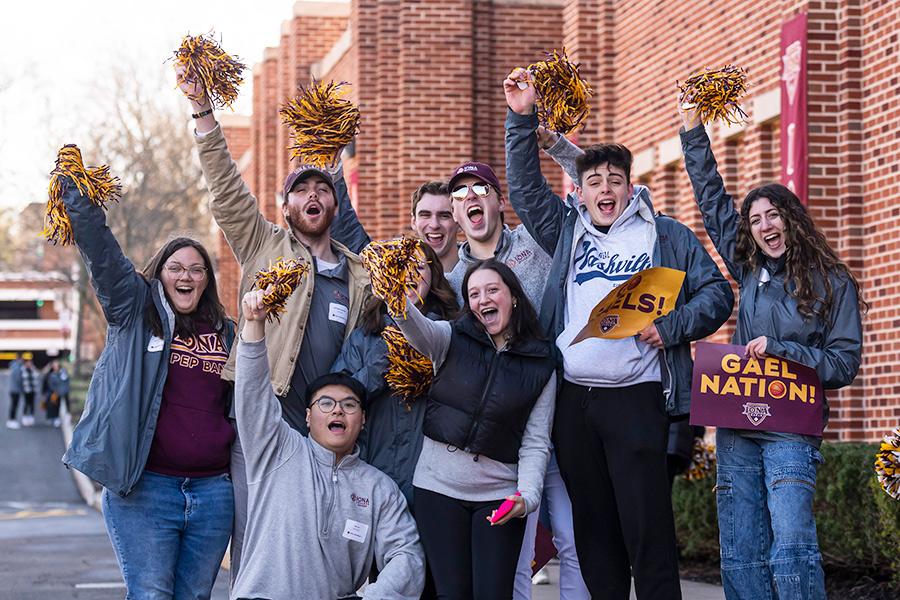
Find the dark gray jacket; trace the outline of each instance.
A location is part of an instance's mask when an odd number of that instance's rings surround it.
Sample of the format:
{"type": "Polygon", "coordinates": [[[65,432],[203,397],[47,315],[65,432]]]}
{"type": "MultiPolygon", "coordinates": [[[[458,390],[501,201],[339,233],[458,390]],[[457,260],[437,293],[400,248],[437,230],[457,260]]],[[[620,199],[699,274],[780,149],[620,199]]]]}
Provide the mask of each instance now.
{"type": "MultiPolygon", "coordinates": [[[[410,404],[393,394],[384,377],[388,369],[387,346],[380,334],[368,334],[358,326],[344,343],[340,354],[332,368],[333,372],[341,371],[351,375],[365,386],[369,400],[366,415],[366,423],[357,441],[360,451],[360,458],[383,472],[396,482],[408,503],[412,508],[413,476],[422,447],[426,396],[414,399],[410,404]]],[[[390,316],[384,316],[385,325],[394,324],[390,316]]]]}
{"type": "MultiPolygon", "coordinates": [[[[72,442],[62,459],[66,465],[83,473],[111,491],[123,496],[130,492],[142,476],[154,434],[165,382],[175,319],[173,311],[166,300],[161,282],[145,280],[126,257],[106,223],[104,211],[79,194],[71,183],[63,197],[78,248],[91,276],[91,280],[108,325],[105,347],[95,367],[82,416],[73,433],[72,442]],[[155,305],[165,332],[164,339],[156,338],[145,323],[144,312],[149,303],[155,305]]],[[[228,322],[222,325],[226,349],[230,349],[234,334],[233,324],[228,322]]]]}
{"type": "Polygon", "coordinates": [[[754,271],[735,261],[735,249],[740,218],[733,199],[725,190],[705,129],[699,126],[681,134],[686,169],[691,180],[708,234],[740,289],[740,297],[737,324],[732,343],[743,345],[760,336],[767,336],[766,352],[815,368],[822,384],[827,389],[836,389],[850,384],[856,376],[861,360],[862,331],[857,289],[851,280],[843,275],[829,273],[834,296],[830,315],[826,318],[816,317],[804,319],[799,314],[796,302],[785,286],[783,269],[773,268],[768,283],[760,280],[761,268],[754,271]],[[767,286],[764,294],[759,291],[763,282],[767,286]]]}
{"type": "MultiPolygon", "coordinates": [[[[730,286],[703,246],[690,229],[672,218],[660,214],[655,217],[657,239],[653,252],[652,265],[682,270],[686,275],[674,310],[654,322],[664,343],[665,368],[661,371],[667,412],[672,416],[689,414],[693,361],[689,343],[714,333],[730,316],[735,301],[730,286]]],[[[536,135],[537,115],[519,115],[509,110],[506,121],[506,165],[510,201],[517,214],[532,235],[553,258],[540,314],[541,324],[555,340],[564,327],[566,281],[571,264],[573,237],[578,216],[576,198],[565,203],[554,193],[541,173],[536,135]]],[[[636,191],[642,200],[650,204],[649,192],[643,187],[636,191]]]]}

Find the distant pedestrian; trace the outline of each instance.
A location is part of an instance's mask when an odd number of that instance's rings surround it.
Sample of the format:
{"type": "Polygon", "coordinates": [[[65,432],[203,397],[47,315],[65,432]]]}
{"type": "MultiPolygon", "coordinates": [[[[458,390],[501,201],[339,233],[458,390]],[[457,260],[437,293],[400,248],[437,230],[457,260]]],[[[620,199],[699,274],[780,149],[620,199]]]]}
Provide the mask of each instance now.
{"type": "Polygon", "coordinates": [[[29,427],[34,426],[34,401],[40,385],[40,375],[30,358],[25,358],[21,373],[21,378],[23,394],[24,398],[23,413],[21,422],[22,426],[29,427]]]}
{"type": "Polygon", "coordinates": [[[54,360],[51,364],[47,373],[44,379],[44,384],[46,396],[46,414],[47,420],[51,422],[54,427],[61,426],[60,411],[60,406],[64,402],[68,414],[70,411],[69,396],[70,388],[70,380],[68,372],[64,366],[62,366],[58,360],[54,360]]]}
{"type": "Polygon", "coordinates": [[[17,419],[18,407],[23,393],[22,378],[22,371],[24,362],[21,357],[17,356],[11,362],[9,366],[9,385],[10,403],[9,416],[6,425],[8,429],[20,429],[20,424],[17,419]]]}

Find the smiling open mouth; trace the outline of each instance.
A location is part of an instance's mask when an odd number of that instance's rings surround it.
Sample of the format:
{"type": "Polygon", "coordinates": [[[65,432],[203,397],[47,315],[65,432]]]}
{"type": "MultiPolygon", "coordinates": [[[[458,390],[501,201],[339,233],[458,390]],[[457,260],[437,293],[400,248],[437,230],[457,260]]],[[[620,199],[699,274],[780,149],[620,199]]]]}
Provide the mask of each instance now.
{"type": "Polygon", "coordinates": [[[772,234],[768,235],[763,238],[765,243],[771,248],[775,248],[780,244],[781,238],[781,234],[777,233],[772,234]]]}
{"type": "Polygon", "coordinates": [[[342,433],[346,430],[346,426],[343,422],[339,421],[331,421],[328,425],[329,431],[336,433],[342,433]]]}
{"type": "Polygon", "coordinates": [[[473,223],[479,223],[483,220],[484,210],[479,206],[472,206],[467,210],[466,214],[469,219],[473,223]]]}
{"type": "Polygon", "coordinates": [[[614,200],[600,200],[597,205],[601,212],[606,213],[611,213],[614,211],[616,204],[614,200]]]}
{"type": "Polygon", "coordinates": [[[181,296],[187,296],[191,294],[194,290],[194,288],[189,286],[175,286],[175,292],[181,296]]]}

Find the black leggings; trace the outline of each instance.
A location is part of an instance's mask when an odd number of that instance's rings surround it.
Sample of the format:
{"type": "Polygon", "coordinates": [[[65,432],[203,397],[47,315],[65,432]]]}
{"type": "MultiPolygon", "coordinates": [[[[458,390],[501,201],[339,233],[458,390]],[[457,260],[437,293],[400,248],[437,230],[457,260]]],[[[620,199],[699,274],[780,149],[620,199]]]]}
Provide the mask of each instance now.
{"type": "Polygon", "coordinates": [[[34,415],[34,406],[35,392],[27,392],[22,394],[10,392],[10,400],[9,421],[16,420],[20,396],[24,396],[23,411],[23,415],[34,415]]]}
{"type": "Polygon", "coordinates": [[[415,518],[439,600],[494,600],[512,598],[516,568],[525,530],[525,519],[513,519],[501,526],[491,526],[487,518],[501,503],[503,499],[486,502],[474,502],[459,500],[420,488],[414,488],[415,518]]]}

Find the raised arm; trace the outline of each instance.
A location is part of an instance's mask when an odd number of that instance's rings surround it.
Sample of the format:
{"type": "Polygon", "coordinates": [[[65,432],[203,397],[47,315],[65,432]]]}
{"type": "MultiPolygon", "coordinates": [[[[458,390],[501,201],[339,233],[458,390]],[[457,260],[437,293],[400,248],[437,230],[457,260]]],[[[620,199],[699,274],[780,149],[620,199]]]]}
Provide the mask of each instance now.
{"type": "Polygon", "coordinates": [[[242,307],[245,323],[237,349],[234,398],[237,427],[246,465],[248,483],[254,483],[289,459],[300,445],[299,434],[284,421],[280,404],[271,387],[265,336],[265,311],[262,304],[263,291],[257,290],[246,293],[242,301],[242,307]]]}
{"type": "Polygon", "coordinates": [[[136,271],[133,264],[125,255],[106,222],[105,212],[80,193],[71,180],[65,184],[63,200],[71,222],[75,242],[91,277],[91,281],[106,319],[110,326],[123,325],[141,317],[149,288],[148,284],[136,271]]]}
{"type": "Polygon", "coordinates": [[[403,335],[416,350],[428,357],[431,361],[435,372],[439,369],[445,360],[450,344],[452,329],[449,321],[433,321],[424,316],[414,304],[407,299],[407,319],[397,318],[395,320],[403,335]]]}
{"type": "Polygon", "coordinates": [[[331,225],[331,238],[347,246],[353,252],[358,254],[370,243],[371,239],[360,221],[351,201],[343,171],[343,163],[339,162],[337,168],[332,174],[332,178],[337,196],[337,213],[331,225]]]}
{"type": "MultiPolygon", "coordinates": [[[[189,100],[194,117],[195,139],[202,170],[211,196],[210,206],[214,219],[223,232],[238,262],[243,264],[258,251],[263,242],[273,231],[276,226],[267,220],[259,210],[258,203],[243,180],[237,165],[233,159],[221,128],[217,122],[208,99],[199,101],[189,100]]],[[[187,97],[195,93],[200,85],[193,82],[179,81],[179,85],[187,97]]]]}
{"type": "Polygon", "coordinates": [[[419,538],[416,526],[399,489],[394,485],[381,507],[374,539],[375,544],[374,553],[379,573],[376,581],[367,586],[363,594],[365,600],[418,600],[424,587],[424,554],[419,538]]]}
{"type": "Polygon", "coordinates": [[[688,228],[674,220],[663,217],[668,225],[673,244],[684,257],[683,267],[686,273],[682,289],[686,301],[666,315],[656,320],[655,325],[665,347],[673,346],[701,339],[715,332],[731,315],[734,303],[734,295],[730,285],[702,244],[688,228]]]}
{"type": "Polygon", "coordinates": [[[717,168],[717,164],[712,152],[709,138],[704,127],[699,122],[685,117],[685,127],[680,132],[686,170],[689,176],[702,216],[705,227],[712,241],[732,276],[740,283],[742,270],[735,261],[734,256],[740,217],[736,209],[733,198],[727,192],[717,168]]]}
{"type": "Polygon", "coordinates": [[[862,330],[858,299],[858,292],[853,282],[846,278],[833,277],[832,282],[834,287],[833,302],[826,335],[821,346],[810,346],[794,341],[767,338],[765,353],[792,360],[816,369],[817,374],[823,386],[827,389],[836,389],[849,385],[856,377],[861,362],[862,330]]]}
{"type": "Polygon", "coordinates": [[[549,255],[553,256],[564,223],[566,208],[561,200],[553,191],[541,172],[536,131],[539,126],[534,104],[534,87],[530,85],[523,91],[517,86],[520,69],[516,69],[504,82],[504,89],[509,107],[505,125],[506,168],[510,202],[526,229],[549,255]]]}

